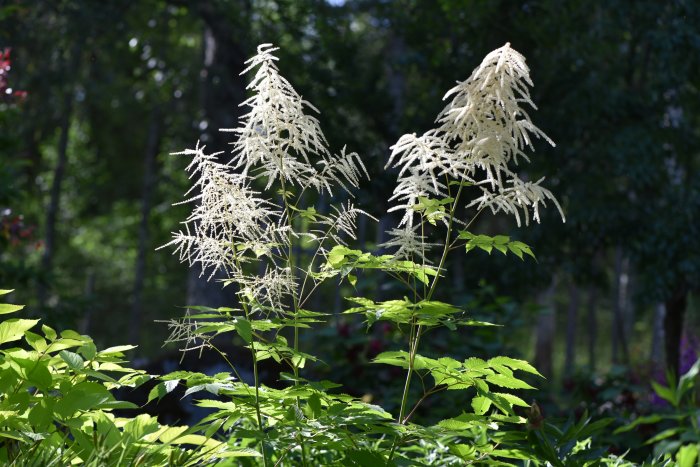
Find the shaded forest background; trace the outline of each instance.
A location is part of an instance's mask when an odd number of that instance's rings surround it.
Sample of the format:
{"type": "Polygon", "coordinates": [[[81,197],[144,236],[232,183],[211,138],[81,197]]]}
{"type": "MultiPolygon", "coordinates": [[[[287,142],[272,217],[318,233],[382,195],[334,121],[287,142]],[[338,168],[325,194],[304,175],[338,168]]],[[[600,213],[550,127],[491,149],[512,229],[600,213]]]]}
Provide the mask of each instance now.
{"type": "MultiPolygon", "coordinates": [[[[380,220],[360,223],[357,246],[375,252],[394,220],[385,212],[397,173],[383,170],[391,146],[404,133],[425,132],[442,106],[441,96],[458,80],[465,80],[486,53],[508,42],[526,56],[535,85],[533,121],[557,143],[556,149],[540,143],[526,172],[531,180],[547,174],[547,185],[560,199],[568,220],[562,225],[551,211],[537,224],[519,230],[509,218],[485,218],[473,231],[508,234],[533,246],[538,262],[474,252],[450,265],[451,286],[443,292],[481,317],[508,326],[505,331],[469,331],[453,342],[435,339],[433,351],[472,354],[503,353],[528,358],[551,380],[550,389],[570,388],[573,380],[601,375],[638,380],[692,365],[700,348],[697,294],[700,286],[700,4],[695,1],[502,1],[258,0],[26,1],[8,0],[0,10],[0,287],[17,289],[15,299],[56,327],[74,327],[93,336],[100,346],[137,342],[141,348],[133,357],[157,359],[169,330],[159,321],[183,314],[185,305],[222,306],[233,300],[233,293],[191,271],[167,251],[155,251],[186,216],[187,206],[171,206],[188,188],[184,159],[167,155],[193,146],[198,139],[211,150],[227,150],[231,135],[217,130],[236,126],[246,92],[241,70],[260,42],[278,45],[281,71],[320,112],[321,123],[332,148],[360,152],[371,175],[355,201],[380,220]]],[[[374,330],[369,341],[361,324],[333,317],[333,327],[317,335],[315,344],[349,363],[345,371],[351,373],[353,362],[390,345],[400,337],[374,330]]],[[[312,304],[317,311],[340,313],[350,288],[330,287],[312,304]]],[[[376,283],[362,293],[391,297],[391,290],[376,283]]],[[[316,209],[327,209],[328,199],[318,198],[316,209]]]]}

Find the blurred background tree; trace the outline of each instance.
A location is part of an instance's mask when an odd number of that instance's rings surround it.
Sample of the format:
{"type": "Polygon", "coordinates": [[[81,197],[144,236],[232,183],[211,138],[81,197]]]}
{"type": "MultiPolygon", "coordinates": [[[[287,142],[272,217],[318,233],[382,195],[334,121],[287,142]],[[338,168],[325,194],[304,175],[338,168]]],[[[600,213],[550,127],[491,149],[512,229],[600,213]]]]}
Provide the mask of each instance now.
{"type": "MultiPolygon", "coordinates": [[[[141,345],[140,356],[155,357],[168,330],[153,321],[181,314],[186,304],[219,306],[232,299],[228,291],[155,248],[166,241],[184,209],[169,206],[188,188],[183,160],[166,156],[200,141],[214,151],[227,150],[228,136],[217,129],[236,127],[246,90],[239,73],[259,42],[280,45],[280,67],[300,93],[321,110],[321,121],[332,148],[360,152],[372,176],[356,202],[379,218],[379,223],[361,222],[358,245],[374,251],[395,219],[385,213],[396,174],[384,170],[389,148],[402,134],[426,131],[443,105],[440,98],[458,80],[466,79],[484,54],[508,42],[527,57],[535,84],[532,98],[541,107],[532,118],[558,144],[555,149],[539,143],[527,176],[535,180],[548,173],[548,185],[562,201],[568,220],[563,226],[547,212],[541,224],[517,230],[511,221],[498,217],[477,224],[474,231],[510,234],[531,244],[539,260],[520,263],[475,252],[451,265],[452,299],[496,322],[517,321],[519,331],[505,336],[481,330],[448,347],[436,341],[434,351],[463,354],[462,346],[488,355],[504,345],[530,359],[555,382],[567,384],[579,374],[605,374],[612,368],[637,369],[646,376],[663,367],[679,373],[681,341],[693,343],[699,334],[696,297],[700,285],[700,182],[697,175],[700,163],[700,9],[695,1],[587,1],[343,0],[105,0],[9,0],[0,7],[0,49],[12,47],[11,67],[3,71],[0,106],[0,277],[4,288],[17,288],[20,301],[50,322],[79,327],[105,346],[128,339],[141,345]]],[[[352,361],[400,337],[378,332],[366,345],[353,340],[362,327],[338,318],[329,333],[349,337],[330,352],[352,361]]],[[[348,289],[326,289],[314,305],[320,311],[339,312],[348,289]]],[[[376,283],[370,292],[388,297],[393,292],[376,283]]],[[[329,200],[317,199],[317,209],[325,210],[329,200]]]]}

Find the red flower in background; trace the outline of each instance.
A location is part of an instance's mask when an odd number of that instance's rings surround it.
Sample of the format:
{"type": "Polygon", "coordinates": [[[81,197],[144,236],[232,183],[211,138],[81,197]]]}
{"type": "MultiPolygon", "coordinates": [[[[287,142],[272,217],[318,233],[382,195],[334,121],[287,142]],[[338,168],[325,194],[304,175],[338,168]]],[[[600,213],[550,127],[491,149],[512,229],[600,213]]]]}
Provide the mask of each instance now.
{"type": "Polygon", "coordinates": [[[10,56],[11,52],[11,47],[7,47],[0,51],[0,100],[7,101],[12,101],[16,99],[23,100],[27,95],[27,91],[13,90],[9,83],[9,73],[11,69],[11,60],[10,56]]]}

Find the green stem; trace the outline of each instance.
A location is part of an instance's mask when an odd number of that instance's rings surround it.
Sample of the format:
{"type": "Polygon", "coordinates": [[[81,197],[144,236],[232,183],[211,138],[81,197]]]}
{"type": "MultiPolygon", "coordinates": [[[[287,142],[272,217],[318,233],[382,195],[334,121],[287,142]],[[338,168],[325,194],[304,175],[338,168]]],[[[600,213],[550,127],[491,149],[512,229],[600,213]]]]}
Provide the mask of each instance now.
{"type": "MultiPolygon", "coordinates": [[[[406,409],[411,380],[415,365],[415,358],[423,329],[421,325],[416,326],[415,321],[411,325],[411,335],[409,339],[409,358],[407,374],[397,423],[402,424],[408,422],[404,417],[406,409]]],[[[432,282],[429,290],[425,297],[425,301],[430,301],[434,293],[450,249],[450,240],[452,235],[454,214],[463,188],[461,184],[451,205],[446,236],[443,250],[436,274],[432,282]]],[[[388,462],[392,460],[394,454],[399,440],[398,435],[394,440],[389,456],[388,462]]]]}
{"type": "MultiPolygon", "coordinates": [[[[258,430],[263,434],[263,425],[260,407],[259,385],[259,380],[257,356],[257,352],[255,348],[255,340],[252,336],[250,345],[253,363],[254,384],[255,390],[255,406],[258,426],[258,430]]],[[[264,467],[267,467],[267,459],[264,440],[261,440],[261,452],[263,459],[263,463],[264,467]]],[[[250,321],[250,315],[248,307],[244,300],[240,300],[245,314],[246,320],[250,321]]]]}
{"type": "MultiPolygon", "coordinates": [[[[287,263],[293,282],[296,277],[293,250],[293,226],[292,211],[287,200],[286,184],[283,176],[280,177],[285,215],[286,215],[289,228],[288,239],[289,245],[287,257],[287,263]]],[[[293,324],[294,330],[293,343],[294,355],[291,360],[293,372],[295,377],[294,386],[298,386],[299,370],[298,356],[299,350],[299,329],[298,325],[299,303],[299,294],[295,289],[292,295],[293,303],[293,324]]],[[[303,437],[299,437],[302,459],[302,466],[306,467],[306,449],[303,437]]],[[[300,408],[300,400],[297,396],[296,401],[297,407],[300,408]]]]}
{"type": "MultiPolygon", "coordinates": [[[[255,336],[252,332],[250,346],[253,363],[254,384],[255,390],[255,406],[258,429],[262,435],[263,433],[263,422],[260,408],[259,383],[257,352],[255,348],[255,336]]],[[[247,303],[244,297],[239,297],[240,302],[244,312],[247,321],[251,322],[250,316],[251,314],[247,303]]],[[[264,467],[267,467],[267,458],[264,440],[261,440],[261,452],[263,459],[263,463],[264,467]]],[[[242,271],[241,263],[238,257],[236,256],[234,261],[237,269],[242,271]]],[[[235,243],[233,246],[235,252],[235,243]]]]}

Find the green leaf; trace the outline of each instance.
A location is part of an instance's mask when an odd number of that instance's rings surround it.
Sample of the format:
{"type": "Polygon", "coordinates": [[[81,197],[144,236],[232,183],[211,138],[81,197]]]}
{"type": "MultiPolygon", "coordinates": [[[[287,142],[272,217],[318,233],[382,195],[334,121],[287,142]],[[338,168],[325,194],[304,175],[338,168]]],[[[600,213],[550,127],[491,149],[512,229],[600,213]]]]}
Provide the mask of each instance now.
{"type": "Polygon", "coordinates": [[[487,375],[485,378],[488,382],[496,385],[510,389],[534,389],[533,387],[526,383],[514,377],[510,377],[500,374],[495,374],[491,375],[487,375]]]}
{"type": "Polygon", "coordinates": [[[652,380],[651,383],[652,387],[657,395],[668,402],[673,406],[677,406],[676,393],[670,388],[662,385],[652,380]]]}
{"type": "Polygon", "coordinates": [[[472,399],[471,404],[475,414],[479,415],[483,415],[487,412],[491,405],[492,401],[486,397],[482,396],[477,396],[472,399]]]}
{"type": "Polygon", "coordinates": [[[531,250],[529,246],[522,242],[516,241],[508,243],[508,248],[521,259],[523,259],[523,253],[527,254],[534,259],[536,259],[534,254],[531,250]]]}
{"type": "Polygon", "coordinates": [[[514,395],[506,393],[493,393],[496,395],[504,399],[509,403],[514,406],[526,407],[530,407],[530,405],[520,398],[514,395]]]}
{"type": "Polygon", "coordinates": [[[89,339],[87,336],[82,335],[77,332],[73,330],[65,330],[60,333],[61,337],[68,339],[71,339],[79,341],[85,341],[89,339]]]}
{"type": "Polygon", "coordinates": [[[390,365],[395,366],[406,369],[408,368],[409,360],[409,354],[404,351],[391,351],[389,352],[383,352],[378,355],[373,359],[372,363],[378,363],[390,365]]]}
{"type": "Polygon", "coordinates": [[[10,304],[0,303],[0,314],[7,314],[15,312],[20,310],[24,308],[24,305],[16,305],[10,304]]]}
{"type": "Polygon", "coordinates": [[[84,365],[84,361],[81,356],[75,353],[65,350],[61,350],[59,354],[61,358],[68,366],[70,368],[74,370],[79,370],[83,369],[84,365]]]}
{"type": "Polygon", "coordinates": [[[34,349],[39,352],[43,352],[47,349],[48,345],[43,337],[30,331],[25,331],[25,339],[30,346],[34,349]]]}
{"type": "Polygon", "coordinates": [[[53,416],[52,411],[45,407],[44,403],[38,403],[30,410],[28,417],[29,422],[34,426],[37,431],[43,431],[49,427],[53,422],[53,416]]]}
{"type": "Polygon", "coordinates": [[[54,411],[60,416],[64,418],[69,418],[78,411],[94,409],[107,402],[114,400],[113,396],[105,387],[100,384],[92,382],[82,382],[73,386],[65,393],[64,397],[58,400],[54,407],[54,411]]]}
{"type": "Polygon", "coordinates": [[[346,254],[351,251],[349,248],[340,245],[333,247],[327,256],[327,260],[333,267],[337,268],[343,264],[346,254]]]}
{"type": "Polygon", "coordinates": [[[135,345],[122,345],[110,347],[101,351],[97,355],[99,356],[115,354],[123,354],[123,352],[131,350],[138,347],[135,345]]]}
{"type": "Polygon", "coordinates": [[[250,344],[252,341],[252,327],[251,323],[247,319],[241,318],[237,318],[235,324],[236,330],[241,337],[245,342],[250,344]]]}
{"type": "Polygon", "coordinates": [[[41,362],[33,366],[28,375],[28,380],[33,383],[38,387],[43,390],[47,390],[51,389],[53,380],[52,376],[50,372],[47,367],[47,362],[41,362]]]}
{"type": "Polygon", "coordinates": [[[0,344],[2,344],[18,340],[23,337],[25,332],[37,324],[39,320],[17,319],[11,319],[0,323],[0,344]]]}
{"type": "Polygon", "coordinates": [[[698,445],[694,444],[682,446],[677,452],[676,459],[678,463],[678,467],[692,467],[696,465],[696,460],[698,457],[698,445]]]}
{"type": "Polygon", "coordinates": [[[524,243],[519,241],[511,241],[509,236],[499,235],[493,237],[486,235],[476,235],[467,231],[460,231],[458,235],[458,239],[466,240],[465,247],[466,251],[468,252],[476,248],[482,249],[490,254],[494,248],[504,254],[510,251],[522,260],[524,253],[536,259],[530,247],[524,243]]]}
{"type": "Polygon", "coordinates": [[[534,366],[533,366],[527,361],[504,356],[498,356],[488,360],[488,365],[501,365],[506,366],[514,370],[518,370],[522,371],[542,377],[543,377],[534,366]]]}
{"type": "Polygon", "coordinates": [[[639,417],[630,423],[616,429],[612,434],[618,434],[630,431],[635,428],[639,425],[644,424],[654,424],[666,419],[667,417],[657,414],[652,415],[639,417]]]}
{"type": "Polygon", "coordinates": [[[131,435],[132,439],[138,440],[151,433],[158,431],[159,425],[156,419],[147,414],[140,414],[125,424],[123,429],[125,434],[131,435]]]}
{"type": "Polygon", "coordinates": [[[156,398],[161,399],[166,395],[173,391],[177,386],[179,382],[179,378],[162,382],[153,387],[149,393],[147,403],[150,402],[156,398]]]}
{"type": "Polygon", "coordinates": [[[694,388],[695,382],[697,376],[700,371],[700,359],[698,359],[693,365],[685,374],[681,376],[676,391],[676,400],[679,404],[685,393],[694,388]]]}
{"type": "Polygon", "coordinates": [[[364,467],[374,467],[382,465],[386,465],[386,460],[379,454],[369,450],[364,449],[362,450],[356,449],[358,450],[350,450],[346,452],[346,458],[342,465],[364,467]]]}
{"type": "Polygon", "coordinates": [[[0,289],[0,296],[8,294],[13,292],[15,290],[13,289],[0,289]]]}
{"type": "Polygon", "coordinates": [[[319,394],[314,393],[309,397],[307,401],[309,408],[310,408],[314,418],[318,417],[321,413],[322,407],[319,394]]]}
{"type": "Polygon", "coordinates": [[[42,325],[42,331],[46,337],[48,339],[51,341],[55,340],[57,336],[57,333],[50,327],[46,325],[42,325]]]}
{"type": "Polygon", "coordinates": [[[474,183],[471,182],[454,180],[449,182],[449,186],[463,186],[465,187],[474,186],[474,183]]]}

